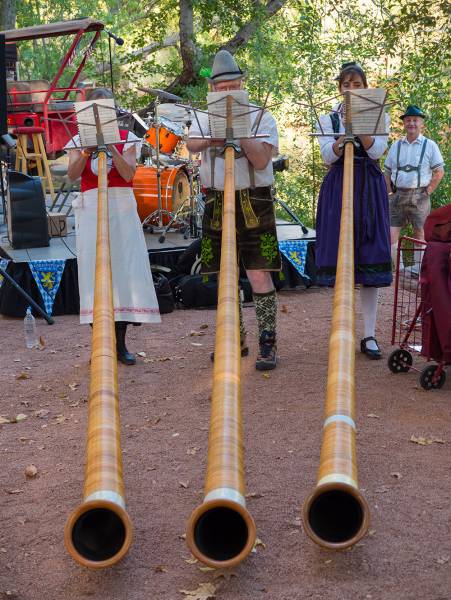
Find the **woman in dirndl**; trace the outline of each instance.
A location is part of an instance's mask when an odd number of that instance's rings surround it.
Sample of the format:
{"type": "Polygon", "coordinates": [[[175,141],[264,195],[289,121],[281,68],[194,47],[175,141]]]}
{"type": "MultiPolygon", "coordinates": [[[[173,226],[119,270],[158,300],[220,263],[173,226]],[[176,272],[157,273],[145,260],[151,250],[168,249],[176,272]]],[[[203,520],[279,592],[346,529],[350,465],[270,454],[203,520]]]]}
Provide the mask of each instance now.
{"type": "MultiPolygon", "coordinates": [[[[386,151],[388,136],[376,136],[362,135],[356,140],[360,143],[354,150],[354,239],[355,283],[360,285],[360,295],[364,332],[360,346],[361,352],[371,359],[380,359],[382,354],[375,335],[379,287],[389,286],[392,281],[388,200],[386,184],[378,160],[386,151]]],[[[344,139],[343,108],[339,103],[330,114],[321,116],[317,130],[331,135],[318,138],[323,159],[329,169],[322,183],[319,195],[316,224],[316,251],[317,281],[319,285],[333,286],[335,282],[341,214],[344,159],[342,143],[344,139]]],[[[340,93],[350,90],[368,87],[366,76],[361,66],[354,61],[343,65],[337,79],[340,93]]],[[[387,132],[389,127],[389,116],[385,114],[387,132]]]]}
{"type": "MultiPolygon", "coordinates": [[[[112,156],[107,158],[110,248],[112,271],[114,312],[118,360],[127,365],[136,364],[135,356],[127,350],[125,343],[127,324],[155,323],[161,321],[143,231],[137,212],[132,182],[136,167],[137,146],[140,139],[130,131],[120,130],[121,143],[109,147],[112,156]]],[[[93,149],[80,149],[80,136],[75,136],[66,146],[69,156],[68,176],[72,181],[81,176],[81,192],[73,203],[76,226],[77,257],[80,303],[80,324],[92,323],[95,277],[98,183],[98,159],[92,156],[93,149]]],[[[87,100],[99,100],[114,97],[110,90],[103,88],[96,88],[87,96],[87,100]]]]}

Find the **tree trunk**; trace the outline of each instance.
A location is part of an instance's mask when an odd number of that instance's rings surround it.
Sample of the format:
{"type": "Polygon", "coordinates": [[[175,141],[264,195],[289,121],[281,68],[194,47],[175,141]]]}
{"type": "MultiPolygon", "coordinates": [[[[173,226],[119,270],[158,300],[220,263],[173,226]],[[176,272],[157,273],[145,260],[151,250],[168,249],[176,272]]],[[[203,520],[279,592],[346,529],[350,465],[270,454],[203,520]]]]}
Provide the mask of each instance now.
{"type": "Polygon", "coordinates": [[[16,0],[1,0],[0,11],[0,31],[6,30],[15,29],[17,8],[16,7],[16,0]]]}

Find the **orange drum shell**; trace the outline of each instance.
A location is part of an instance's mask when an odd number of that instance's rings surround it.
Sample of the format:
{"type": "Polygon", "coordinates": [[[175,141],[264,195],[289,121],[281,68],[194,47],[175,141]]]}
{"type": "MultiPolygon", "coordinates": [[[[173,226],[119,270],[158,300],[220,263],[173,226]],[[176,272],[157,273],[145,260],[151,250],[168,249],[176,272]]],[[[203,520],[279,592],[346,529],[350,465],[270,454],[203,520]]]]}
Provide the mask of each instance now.
{"type": "MultiPolygon", "coordinates": [[[[159,151],[164,154],[172,154],[178,143],[182,138],[176,134],[169,130],[164,127],[160,126],[159,129],[159,151]]],[[[146,140],[152,147],[156,148],[156,128],[151,126],[144,136],[146,140]]]]}
{"type": "MultiPolygon", "coordinates": [[[[189,197],[189,179],[182,165],[162,168],[160,175],[161,189],[161,209],[171,212],[176,211],[183,201],[189,197]]],[[[158,209],[158,196],[157,171],[156,167],[140,165],[137,168],[133,181],[133,189],[137,204],[137,210],[141,221],[158,209]]],[[[163,215],[163,224],[169,223],[169,216],[163,215]]]]}

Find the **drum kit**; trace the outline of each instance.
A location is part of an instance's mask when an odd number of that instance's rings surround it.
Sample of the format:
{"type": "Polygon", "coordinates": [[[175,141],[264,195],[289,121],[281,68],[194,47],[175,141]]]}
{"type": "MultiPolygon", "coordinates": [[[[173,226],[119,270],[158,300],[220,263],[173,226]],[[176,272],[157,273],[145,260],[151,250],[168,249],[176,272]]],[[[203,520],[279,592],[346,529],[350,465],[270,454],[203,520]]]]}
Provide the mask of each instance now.
{"type": "Polygon", "coordinates": [[[160,232],[159,242],[163,244],[168,230],[176,230],[183,234],[184,238],[199,237],[200,233],[204,202],[200,187],[199,171],[200,163],[198,155],[193,155],[187,150],[186,141],[191,121],[190,110],[173,102],[181,102],[181,98],[168,92],[152,88],[138,88],[155,96],[153,110],[142,123],[146,128],[143,141],[140,164],[137,168],[133,183],[134,192],[137,202],[138,213],[144,228],[152,233],[160,232]]]}

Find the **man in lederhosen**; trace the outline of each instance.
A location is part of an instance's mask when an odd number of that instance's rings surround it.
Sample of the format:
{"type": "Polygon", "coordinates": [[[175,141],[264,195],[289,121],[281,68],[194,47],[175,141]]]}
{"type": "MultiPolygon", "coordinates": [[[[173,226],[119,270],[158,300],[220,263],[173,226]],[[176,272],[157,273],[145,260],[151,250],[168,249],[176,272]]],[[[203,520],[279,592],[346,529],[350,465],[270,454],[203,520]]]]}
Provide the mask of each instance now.
{"type": "MultiPolygon", "coordinates": [[[[273,174],[272,157],[278,155],[278,134],[276,122],[272,115],[265,110],[258,125],[258,133],[268,135],[259,139],[239,139],[241,151],[235,160],[236,220],[237,242],[239,257],[244,266],[252,288],[258,326],[260,348],[256,363],[257,370],[266,370],[275,368],[277,360],[276,353],[276,322],[277,302],[271,272],[281,270],[281,260],[279,252],[276,231],[273,199],[271,189],[274,179],[273,174]]],[[[219,273],[225,164],[223,150],[225,140],[213,139],[190,139],[187,145],[190,152],[202,152],[200,174],[202,186],[206,189],[206,202],[202,228],[203,234],[201,256],[203,274],[219,273]]],[[[215,57],[209,82],[212,91],[242,90],[244,74],[228,51],[220,50],[215,57]]],[[[208,115],[199,112],[190,129],[190,136],[199,136],[209,134],[208,115]]],[[[246,334],[240,305],[241,355],[247,355],[246,334]]],[[[261,112],[256,110],[250,114],[251,125],[254,132],[261,112]]]]}
{"type": "Polygon", "coordinates": [[[423,224],[430,211],[430,196],[438,186],[444,175],[444,162],[437,144],[432,140],[422,135],[426,116],[419,107],[410,104],[401,116],[406,136],[392,144],[385,161],[385,177],[389,194],[391,242],[391,251],[394,264],[396,264],[397,246],[401,227],[411,223],[413,227],[413,236],[419,240],[424,240],[423,224]]]}

